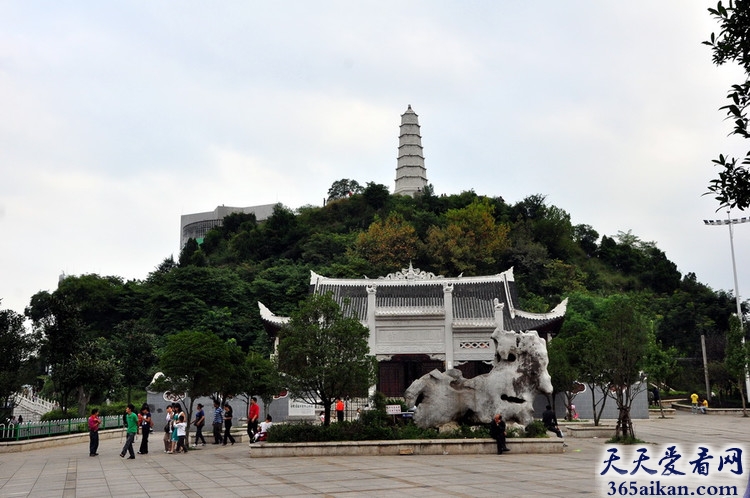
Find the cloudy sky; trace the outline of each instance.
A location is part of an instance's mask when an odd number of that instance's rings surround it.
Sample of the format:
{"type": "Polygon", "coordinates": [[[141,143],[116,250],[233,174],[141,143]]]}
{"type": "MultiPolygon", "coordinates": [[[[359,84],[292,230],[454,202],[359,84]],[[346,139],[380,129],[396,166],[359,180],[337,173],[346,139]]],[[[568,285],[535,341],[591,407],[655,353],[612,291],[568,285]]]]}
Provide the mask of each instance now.
{"type": "MultiPolygon", "coordinates": [[[[541,0],[534,2],[484,1],[417,1],[29,2],[0,0],[0,308],[22,312],[35,292],[54,289],[59,275],[94,273],[141,280],[168,255],[178,256],[180,215],[213,210],[217,205],[246,206],[280,202],[291,208],[321,204],[331,184],[342,177],[394,186],[399,119],[409,103],[419,115],[429,181],[438,193],[452,194],[471,189],[513,203],[536,193],[569,213],[574,224],[588,224],[606,236],[628,231],[664,250],[682,273],[693,272],[713,289],[733,289],[728,227],[706,227],[701,220],[727,216],[704,191],[716,171],[709,162],[720,153],[743,154],[748,144],[727,136],[731,128],[718,110],[731,83],[742,80],[738,68],[712,66],[710,49],[701,44],[717,26],[705,10],[716,1],[638,0],[623,2],[541,0]]],[[[750,223],[735,228],[740,295],[750,296],[750,223]]]]}

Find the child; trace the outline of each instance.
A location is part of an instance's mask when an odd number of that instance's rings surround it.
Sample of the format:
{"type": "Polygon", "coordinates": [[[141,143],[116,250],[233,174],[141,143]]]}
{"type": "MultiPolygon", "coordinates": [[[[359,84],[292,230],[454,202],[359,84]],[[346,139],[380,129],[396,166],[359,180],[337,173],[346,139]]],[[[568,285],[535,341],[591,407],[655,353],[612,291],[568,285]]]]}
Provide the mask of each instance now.
{"type": "Polygon", "coordinates": [[[185,446],[186,432],[187,422],[186,424],[184,415],[180,415],[178,421],[175,425],[177,430],[178,441],[175,453],[179,453],[181,448],[184,454],[188,452],[185,446]]]}

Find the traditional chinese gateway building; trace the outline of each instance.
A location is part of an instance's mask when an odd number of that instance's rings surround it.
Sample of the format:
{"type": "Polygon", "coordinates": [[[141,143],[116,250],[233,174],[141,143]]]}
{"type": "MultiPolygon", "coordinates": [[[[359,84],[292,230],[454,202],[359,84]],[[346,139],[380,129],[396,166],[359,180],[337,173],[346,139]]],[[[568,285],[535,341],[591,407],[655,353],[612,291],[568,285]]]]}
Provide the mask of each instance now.
{"type": "MultiPolygon", "coordinates": [[[[558,332],[564,318],[567,299],[548,313],[529,313],[518,308],[518,296],[512,269],[499,274],[487,276],[446,278],[410,267],[377,279],[340,279],[328,278],[311,272],[310,292],[322,294],[329,292],[341,306],[348,300],[350,313],[354,314],[370,330],[369,341],[370,352],[379,362],[378,390],[389,396],[402,396],[406,388],[416,379],[436,368],[440,370],[459,368],[467,379],[491,371],[494,348],[490,336],[496,327],[514,331],[536,330],[542,338],[558,332]]],[[[263,303],[259,303],[261,318],[273,337],[290,318],[275,315],[263,303]]]]}

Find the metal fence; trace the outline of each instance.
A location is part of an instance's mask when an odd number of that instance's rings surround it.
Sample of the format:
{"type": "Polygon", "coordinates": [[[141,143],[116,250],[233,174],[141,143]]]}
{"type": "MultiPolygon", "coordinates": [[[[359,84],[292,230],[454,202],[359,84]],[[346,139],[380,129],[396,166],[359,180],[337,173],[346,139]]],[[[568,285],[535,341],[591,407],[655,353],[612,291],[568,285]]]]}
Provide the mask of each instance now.
{"type": "MultiPolygon", "coordinates": [[[[77,433],[88,432],[88,419],[85,417],[47,421],[41,422],[33,422],[18,424],[0,424],[0,440],[23,440],[44,437],[77,433]]],[[[123,419],[122,415],[110,415],[101,417],[102,421],[100,429],[110,429],[123,427],[123,419]]]]}

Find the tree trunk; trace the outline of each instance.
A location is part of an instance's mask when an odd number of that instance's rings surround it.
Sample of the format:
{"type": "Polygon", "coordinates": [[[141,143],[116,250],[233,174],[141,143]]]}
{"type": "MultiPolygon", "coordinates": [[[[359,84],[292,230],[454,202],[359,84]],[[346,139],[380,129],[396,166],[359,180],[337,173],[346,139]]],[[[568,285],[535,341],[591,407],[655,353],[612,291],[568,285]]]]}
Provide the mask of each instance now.
{"type": "Polygon", "coordinates": [[[78,386],[77,391],[78,415],[80,417],[86,417],[86,407],[90,399],[90,395],[88,394],[83,386],[78,386]]]}
{"type": "Polygon", "coordinates": [[[329,427],[331,418],[330,420],[332,402],[329,400],[323,400],[324,412],[324,425],[329,427]]]}
{"type": "Polygon", "coordinates": [[[594,420],[594,425],[597,426],[599,425],[599,417],[597,413],[597,406],[595,400],[596,395],[595,391],[591,385],[590,388],[592,400],[592,408],[594,420]]]}
{"type": "MultiPolygon", "coordinates": [[[[746,400],[743,388],[743,386],[744,374],[743,377],[739,382],[739,385],[738,385],[741,397],[742,403],[743,413],[743,417],[748,417],[746,406],[746,400]]],[[[710,396],[710,393],[707,393],[707,400],[710,396]]]]}
{"type": "Polygon", "coordinates": [[[633,428],[632,421],[629,414],[629,408],[622,405],[619,409],[619,414],[616,429],[616,438],[634,438],[635,436],[633,428]]]}

